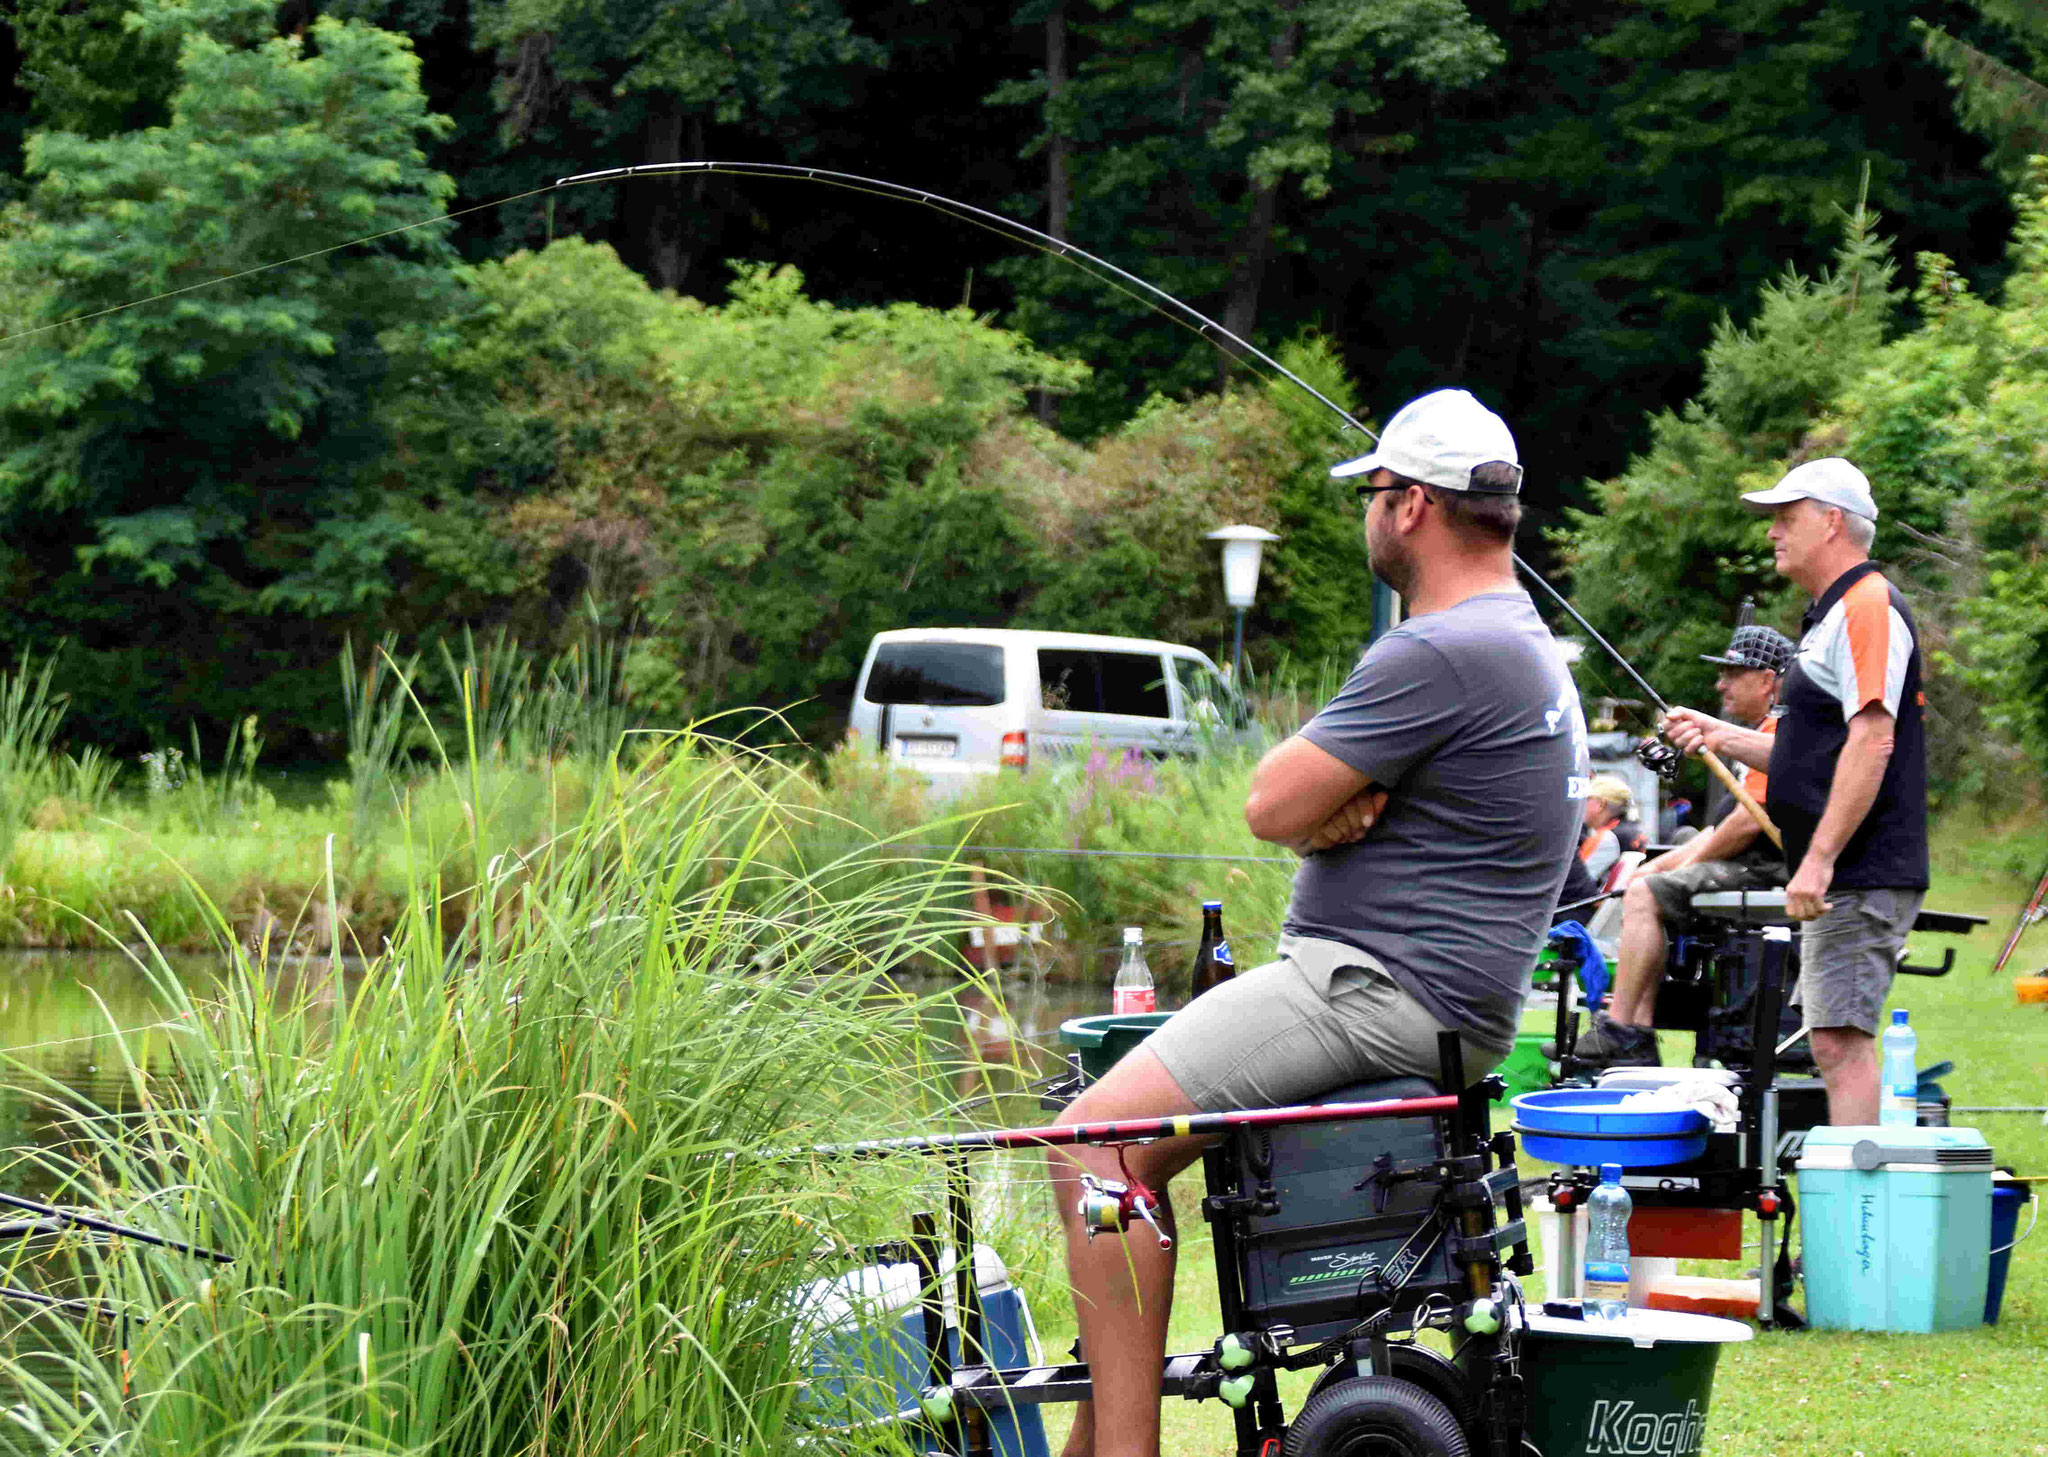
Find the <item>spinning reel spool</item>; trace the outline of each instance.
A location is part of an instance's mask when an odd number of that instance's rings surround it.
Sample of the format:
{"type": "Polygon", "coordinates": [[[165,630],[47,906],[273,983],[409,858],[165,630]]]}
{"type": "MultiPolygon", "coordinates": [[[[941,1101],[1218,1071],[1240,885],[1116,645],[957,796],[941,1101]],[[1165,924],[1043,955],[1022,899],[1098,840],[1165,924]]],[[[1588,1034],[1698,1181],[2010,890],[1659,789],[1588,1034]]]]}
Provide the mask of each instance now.
{"type": "Polygon", "coordinates": [[[1085,1173],[1079,1179],[1083,1191],[1078,1202],[1079,1217],[1090,1241],[1099,1233],[1124,1233],[1141,1221],[1152,1228],[1162,1250],[1172,1250],[1175,1240],[1161,1225],[1154,1212],[1159,1206],[1158,1196],[1130,1173],[1124,1161],[1124,1149],[1120,1144],[1117,1148],[1120,1171],[1125,1175],[1122,1182],[1103,1180],[1085,1173]]]}
{"type": "Polygon", "coordinates": [[[1676,747],[1654,736],[1648,736],[1636,743],[1633,751],[1639,762],[1666,781],[1674,779],[1683,756],[1676,747]]]}

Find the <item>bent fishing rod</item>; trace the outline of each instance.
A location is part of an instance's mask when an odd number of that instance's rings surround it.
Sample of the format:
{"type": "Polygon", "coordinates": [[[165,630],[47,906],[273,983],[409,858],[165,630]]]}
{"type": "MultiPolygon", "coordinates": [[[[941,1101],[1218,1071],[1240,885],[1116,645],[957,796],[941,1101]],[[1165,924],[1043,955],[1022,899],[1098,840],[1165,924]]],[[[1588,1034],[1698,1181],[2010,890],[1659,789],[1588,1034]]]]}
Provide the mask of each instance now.
{"type": "MultiPolygon", "coordinates": [[[[710,160],[679,160],[605,169],[559,177],[550,185],[350,240],[0,338],[6,342],[208,288],[515,202],[569,188],[639,179],[703,174],[815,183],[887,199],[925,205],[948,216],[1059,259],[1196,334],[1257,372],[1261,368],[1288,381],[1335,415],[1346,427],[1377,443],[1378,435],[1330,398],[1249,341],[1153,283],[1081,247],[1006,216],[924,189],[838,170],[777,163],[710,160]]],[[[1512,554],[1516,568],[1544,589],[1667,715],[1671,707],[1585,618],[1518,554],[1512,554]]],[[[1702,748],[1699,756],[1782,850],[1782,840],[1775,825],[1716,754],[1702,748]]]]}
{"type": "MultiPolygon", "coordinates": [[[[924,189],[842,171],[789,164],[704,160],[678,161],[599,170],[557,178],[554,189],[656,177],[701,174],[809,182],[927,207],[1069,263],[1177,323],[1241,361],[1252,360],[1290,382],[1338,417],[1344,426],[1377,443],[1378,436],[1353,415],[1249,341],[1153,283],[1085,249],[1009,217],[924,189]]],[[[1516,552],[1514,566],[1549,595],[1624,671],[1666,717],[1672,707],[1633,666],[1554,588],[1516,552]]],[[[1773,821],[1718,755],[1703,746],[1698,756],[1782,852],[1783,839],[1773,821]]]]}

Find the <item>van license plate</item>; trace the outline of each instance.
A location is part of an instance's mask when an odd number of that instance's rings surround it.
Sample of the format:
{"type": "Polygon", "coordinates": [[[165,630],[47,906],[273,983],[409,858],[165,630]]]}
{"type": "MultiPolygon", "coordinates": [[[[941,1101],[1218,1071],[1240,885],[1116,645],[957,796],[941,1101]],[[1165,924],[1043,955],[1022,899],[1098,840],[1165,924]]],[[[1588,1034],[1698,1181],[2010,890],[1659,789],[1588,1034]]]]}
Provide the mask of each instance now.
{"type": "Polygon", "coordinates": [[[924,737],[900,737],[898,741],[904,757],[920,759],[949,759],[955,757],[957,750],[957,740],[952,738],[924,737]]]}

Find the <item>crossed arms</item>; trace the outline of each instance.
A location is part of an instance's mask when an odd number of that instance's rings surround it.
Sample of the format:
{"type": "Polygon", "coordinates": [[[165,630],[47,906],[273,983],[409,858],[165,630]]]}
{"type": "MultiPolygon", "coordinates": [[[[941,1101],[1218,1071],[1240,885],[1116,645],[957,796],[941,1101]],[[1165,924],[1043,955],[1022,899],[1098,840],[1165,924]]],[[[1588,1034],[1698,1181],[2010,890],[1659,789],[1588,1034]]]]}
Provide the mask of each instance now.
{"type": "Polygon", "coordinates": [[[1286,740],[1267,753],[1256,768],[1244,812],[1247,825],[1256,837],[1305,855],[1362,839],[1387,803],[1387,789],[1298,734],[1286,740]]]}

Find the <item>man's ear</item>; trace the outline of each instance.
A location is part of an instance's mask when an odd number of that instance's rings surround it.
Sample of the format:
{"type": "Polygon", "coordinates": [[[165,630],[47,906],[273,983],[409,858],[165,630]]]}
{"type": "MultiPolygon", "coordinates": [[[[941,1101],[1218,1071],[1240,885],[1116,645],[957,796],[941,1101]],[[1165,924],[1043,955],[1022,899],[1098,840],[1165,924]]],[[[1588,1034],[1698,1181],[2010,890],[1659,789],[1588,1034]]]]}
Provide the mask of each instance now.
{"type": "Polygon", "coordinates": [[[1411,532],[1419,526],[1428,501],[1427,492],[1420,488],[1410,488],[1402,492],[1397,510],[1396,526],[1404,534],[1411,532]]]}

